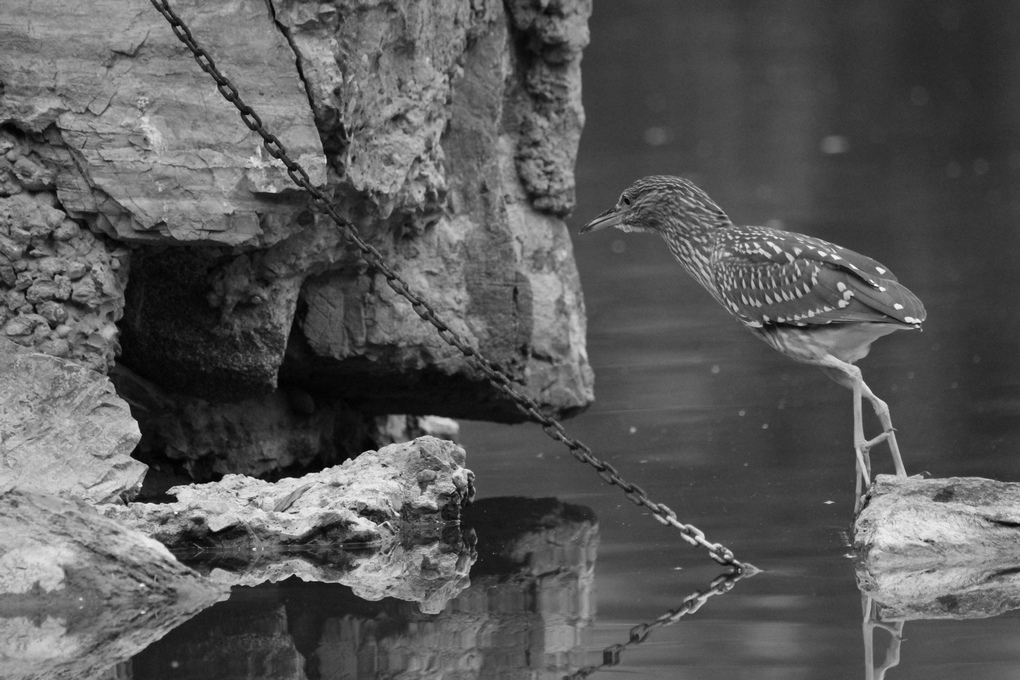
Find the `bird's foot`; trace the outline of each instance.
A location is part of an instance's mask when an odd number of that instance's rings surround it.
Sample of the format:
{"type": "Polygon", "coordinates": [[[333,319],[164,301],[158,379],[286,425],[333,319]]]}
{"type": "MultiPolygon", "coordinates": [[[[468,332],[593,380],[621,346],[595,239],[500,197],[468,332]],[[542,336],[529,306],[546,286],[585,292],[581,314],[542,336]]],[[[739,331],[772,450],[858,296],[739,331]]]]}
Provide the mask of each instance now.
{"type": "Polygon", "coordinates": [[[894,439],[894,434],[895,430],[890,429],[878,435],[870,440],[862,442],[856,445],[856,448],[862,452],[862,454],[868,454],[873,447],[892,438],[894,439]]]}
{"type": "Polygon", "coordinates": [[[903,464],[896,437],[896,429],[889,424],[884,432],[872,441],[874,443],[881,441],[886,441],[890,450],[895,468],[895,475],[901,477],[906,477],[907,473],[903,464]]]}
{"type": "Polygon", "coordinates": [[[863,485],[865,492],[870,486],[871,474],[870,457],[866,448],[860,447],[855,447],[855,453],[857,461],[858,489],[863,485]]]}

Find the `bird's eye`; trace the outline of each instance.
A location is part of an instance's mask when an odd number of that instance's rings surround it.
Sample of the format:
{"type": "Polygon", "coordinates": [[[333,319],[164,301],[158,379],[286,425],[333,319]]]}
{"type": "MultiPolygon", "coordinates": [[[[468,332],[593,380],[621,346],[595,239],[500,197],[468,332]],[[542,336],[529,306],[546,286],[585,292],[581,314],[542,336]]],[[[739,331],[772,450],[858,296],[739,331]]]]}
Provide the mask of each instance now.
{"type": "Polygon", "coordinates": [[[620,201],[621,204],[628,207],[631,206],[632,202],[631,198],[626,195],[622,195],[620,201]]]}

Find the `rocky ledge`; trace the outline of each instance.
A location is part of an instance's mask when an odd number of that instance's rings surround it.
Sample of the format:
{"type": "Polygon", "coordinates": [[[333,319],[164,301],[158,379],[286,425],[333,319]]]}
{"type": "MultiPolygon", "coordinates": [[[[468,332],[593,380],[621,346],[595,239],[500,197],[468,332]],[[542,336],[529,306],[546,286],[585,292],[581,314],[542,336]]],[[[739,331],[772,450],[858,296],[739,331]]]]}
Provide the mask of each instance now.
{"type": "Polygon", "coordinates": [[[172,549],[220,549],[246,551],[295,547],[385,547],[394,541],[404,526],[428,523],[459,521],[461,509],[474,496],[473,474],[464,467],[465,450],[451,442],[428,436],[364,453],[344,464],[296,478],[288,478],[272,483],[239,475],[227,475],[220,482],[173,487],[167,492],[178,499],[174,502],[102,506],[102,513],[134,527],[172,549]]]}

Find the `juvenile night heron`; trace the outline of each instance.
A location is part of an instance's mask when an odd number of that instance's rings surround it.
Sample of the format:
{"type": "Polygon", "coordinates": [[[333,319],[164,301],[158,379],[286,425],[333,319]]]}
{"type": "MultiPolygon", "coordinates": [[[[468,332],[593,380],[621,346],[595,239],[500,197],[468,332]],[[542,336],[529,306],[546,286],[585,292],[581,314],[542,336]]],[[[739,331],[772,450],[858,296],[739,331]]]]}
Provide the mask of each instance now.
{"type": "Polygon", "coordinates": [[[857,499],[859,504],[861,487],[870,484],[870,448],[884,441],[889,445],[897,475],[906,476],[887,405],[864,383],[860,369],[852,364],[868,354],[872,341],[899,329],[919,329],[927,314],[919,298],[899,283],[891,270],[872,259],[817,238],[767,227],[736,226],[706,194],[687,179],[669,176],[653,176],[640,179],[623,192],[617,204],[581,228],[581,234],[615,226],[623,231],[657,233],[664,238],[675,258],[715,299],[753,333],[781,353],[797,361],[818,366],[838,382],[854,391],[854,445],[857,462],[857,499]],[[884,431],[872,440],[865,439],[862,420],[862,396],[870,400],[884,431]]]}

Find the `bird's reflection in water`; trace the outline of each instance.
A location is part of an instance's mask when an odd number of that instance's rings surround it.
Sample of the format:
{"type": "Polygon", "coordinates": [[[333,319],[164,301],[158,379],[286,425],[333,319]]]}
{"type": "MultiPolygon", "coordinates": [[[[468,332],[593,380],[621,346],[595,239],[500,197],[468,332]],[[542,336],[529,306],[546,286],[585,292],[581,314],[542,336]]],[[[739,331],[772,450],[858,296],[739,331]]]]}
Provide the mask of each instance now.
{"type": "Polygon", "coordinates": [[[900,664],[900,654],[905,622],[901,620],[889,623],[881,621],[880,606],[871,596],[862,593],[864,659],[866,680],[884,680],[887,671],[900,664]],[[882,631],[888,633],[888,641],[885,647],[885,656],[880,666],[875,667],[875,649],[876,633],[880,640],[883,635],[882,631]]]}

